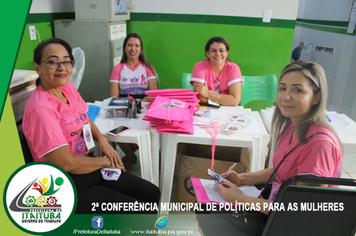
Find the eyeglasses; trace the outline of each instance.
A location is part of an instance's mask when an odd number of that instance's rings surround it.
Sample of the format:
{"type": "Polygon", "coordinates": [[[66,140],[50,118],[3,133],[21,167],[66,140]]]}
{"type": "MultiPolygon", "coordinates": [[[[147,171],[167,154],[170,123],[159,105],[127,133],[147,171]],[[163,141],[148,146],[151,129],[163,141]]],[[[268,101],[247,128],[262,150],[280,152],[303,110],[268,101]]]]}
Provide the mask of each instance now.
{"type": "Polygon", "coordinates": [[[57,69],[61,67],[61,64],[63,64],[66,69],[72,69],[73,67],[74,61],[72,60],[68,60],[61,62],[63,61],[49,60],[43,60],[40,62],[46,62],[46,63],[49,67],[51,69],[57,69]]]}

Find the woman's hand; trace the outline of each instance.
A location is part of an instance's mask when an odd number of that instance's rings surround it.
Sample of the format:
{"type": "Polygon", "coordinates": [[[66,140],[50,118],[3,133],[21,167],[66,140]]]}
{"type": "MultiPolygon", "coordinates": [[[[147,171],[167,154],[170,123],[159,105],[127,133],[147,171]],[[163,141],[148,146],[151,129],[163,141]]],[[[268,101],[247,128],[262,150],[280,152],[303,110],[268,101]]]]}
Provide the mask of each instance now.
{"type": "Polygon", "coordinates": [[[143,98],[142,97],[141,102],[150,102],[151,101],[149,96],[147,96],[143,98]]]}
{"type": "Polygon", "coordinates": [[[105,139],[100,139],[102,140],[98,141],[99,145],[99,155],[102,156],[106,156],[110,161],[110,165],[115,168],[122,169],[124,172],[125,170],[125,169],[121,159],[117,152],[113,148],[108,142],[105,137],[105,139]]]}
{"type": "Polygon", "coordinates": [[[207,86],[203,84],[198,83],[194,83],[193,87],[195,92],[196,92],[200,93],[198,94],[207,99],[209,96],[209,92],[210,92],[207,86]]]}
{"type": "Polygon", "coordinates": [[[239,179],[239,175],[236,172],[231,170],[231,171],[226,172],[220,175],[223,177],[227,179],[233,183],[237,186],[238,186],[242,184],[242,181],[240,177],[239,179]]]}
{"type": "Polygon", "coordinates": [[[214,179],[215,184],[216,184],[221,195],[226,201],[232,202],[239,201],[241,202],[243,200],[241,200],[244,195],[240,189],[234,184],[227,181],[223,182],[220,184],[215,180],[214,179]]]}
{"type": "Polygon", "coordinates": [[[203,97],[199,94],[198,93],[197,97],[200,101],[201,104],[208,104],[208,99],[203,97]]]}

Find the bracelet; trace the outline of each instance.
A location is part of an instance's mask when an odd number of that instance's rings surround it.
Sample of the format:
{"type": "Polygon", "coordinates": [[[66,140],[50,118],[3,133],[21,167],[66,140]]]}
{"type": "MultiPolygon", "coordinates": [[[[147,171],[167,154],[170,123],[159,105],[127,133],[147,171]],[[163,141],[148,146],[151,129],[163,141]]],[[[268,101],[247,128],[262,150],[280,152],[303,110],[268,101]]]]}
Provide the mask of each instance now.
{"type": "Polygon", "coordinates": [[[216,98],[215,102],[218,103],[218,101],[220,94],[218,94],[216,98]]]}

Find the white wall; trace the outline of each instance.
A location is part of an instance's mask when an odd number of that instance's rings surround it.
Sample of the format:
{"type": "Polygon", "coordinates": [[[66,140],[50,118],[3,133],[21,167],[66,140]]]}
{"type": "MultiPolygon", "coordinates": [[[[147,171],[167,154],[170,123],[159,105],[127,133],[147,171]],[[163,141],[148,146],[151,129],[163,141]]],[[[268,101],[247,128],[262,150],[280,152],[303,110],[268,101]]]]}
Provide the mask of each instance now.
{"type": "MultiPolygon", "coordinates": [[[[326,71],[329,90],[329,94],[327,106],[327,110],[332,110],[345,114],[356,121],[356,75],[356,37],[352,35],[342,34],[329,32],[301,27],[296,27],[294,40],[293,44],[295,48],[301,41],[305,44],[310,43],[321,46],[335,47],[336,49],[334,54],[312,51],[308,52],[303,48],[300,59],[313,61],[322,65],[326,71]]],[[[298,18],[318,20],[341,21],[348,21],[352,5],[353,0],[332,0],[328,1],[316,0],[300,0],[298,14],[298,18]]]]}
{"type": "Polygon", "coordinates": [[[349,20],[351,5],[352,7],[353,0],[326,0],[328,1],[322,0],[299,0],[299,5],[298,18],[308,19],[313,20],[318,20],[341,21],[347,21],[349,20]]]}
{"type": "MultiPolygon", "coordinates": [[[[272,18],[281,19],[290,19],[295,20],[297,15],[298,0],[216,0],[137,0],[129,0],[131,5],[131,12],[154,13],[198,14],[219,15],[255,17],[262,17],[263,10],[272,10],[272,18]]],[[[30,13],[40,13],[63,12],[74,12],[74,0],[33,0],[30,13]]],[[[97,0],[101,2],[105,0],[97,0]]]]}
{"type": "Polygon", "coordinates": [[[295,20],[297,15],[298,0],[149,0],[151,1],[143,0],[131,0],[131,12],[159,13],[193,14],[221,15],[255,17],[262,17],[263,10],[272,10],[272,18],[281,19],[290,19],[295,20]]]}
{"type": "Polygon", "coordinates": [[[74,0],[33,0],[32,3],[30,10],[30,13],[43,13],[62,12],[74,12],[74,0]]]}

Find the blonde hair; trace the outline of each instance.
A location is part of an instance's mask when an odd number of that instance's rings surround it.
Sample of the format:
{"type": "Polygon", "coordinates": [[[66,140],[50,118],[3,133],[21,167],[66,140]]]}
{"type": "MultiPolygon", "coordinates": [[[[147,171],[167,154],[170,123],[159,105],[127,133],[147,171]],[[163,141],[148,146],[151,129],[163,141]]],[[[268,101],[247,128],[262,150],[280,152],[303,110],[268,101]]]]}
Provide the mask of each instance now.
{"type": "MultiPolygon", "coordinates": [[[[312,106],[310,112],[294,127],[298,129],[298,138],[300,143],[306,143],[306,135],[311,124],[315,123],[328,129],[333,132],[338,139],[341,146],[341,143],[337,134],[326,118],[325,112],[327,99],[327,84],[325,72],[323,68],[318,64],[314,62],[306,61],[295,61],[286,66],[281,73],[280,80],[288,73],[297,71],[302,73],[309,81],[313,89],[315,95],[319,93],[320,99],[318,103],[312,106]]],[[[271,128],[271,143],[272,145],[272,140],[275,140],[273,147],[270,145],[269,152],[271,151],[271,148],[276,149],[282,135],[286,130],[291,122],[290,118],[283,116],[280,109],[278,105],[276,105],[274,111],[271,128]]]]}

